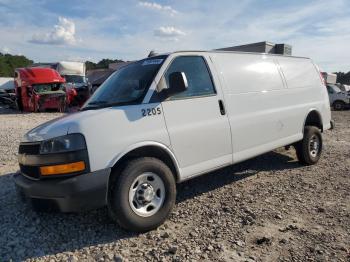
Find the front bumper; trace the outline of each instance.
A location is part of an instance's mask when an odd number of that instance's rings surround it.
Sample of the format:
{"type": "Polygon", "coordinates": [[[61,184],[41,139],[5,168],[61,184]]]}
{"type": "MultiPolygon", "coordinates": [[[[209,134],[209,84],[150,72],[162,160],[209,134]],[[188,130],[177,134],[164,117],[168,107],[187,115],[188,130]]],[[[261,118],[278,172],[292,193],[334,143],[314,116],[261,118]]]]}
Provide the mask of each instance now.
{"type": "Polygon", "coordinates": [[[105,206],[107,203],[108,181],[111,170],[110,168],[93,172],[65,178],[61,178],[40,180],[35,180],[28,178],[19,172],[14,175],[14,180],[17,189],[20,195],[25,197],[35,208],[44,209],[48,208],[57,210],[63,212],[76,212],[94,209],[105,206]]]}

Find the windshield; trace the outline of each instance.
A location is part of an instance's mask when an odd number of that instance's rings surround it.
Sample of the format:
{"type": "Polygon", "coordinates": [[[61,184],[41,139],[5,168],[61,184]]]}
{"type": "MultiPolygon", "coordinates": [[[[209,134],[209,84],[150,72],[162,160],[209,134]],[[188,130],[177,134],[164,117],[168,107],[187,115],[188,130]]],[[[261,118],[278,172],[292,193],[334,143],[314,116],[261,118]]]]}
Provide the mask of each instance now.
{"type": "Polygon", "coordinates": [[[329,87],[331,87],[335,93],[339,93],[342,92],[340,88],[338,86],[334,85],[329,85],[329,87]]]}
{"type": "Polygon", "coordinates": [[[167,56],[158,56],[138,61],[122,68],[109,77],[86,103],[83,109],[92,108],[103,107],[115,105],[121,105],[141,103],[148,90],[150,85],[166,57],[167,56]]]}
{"type": "Polygon", "coordinates": [[[64,91],[64,85],[63,87],[62,83],[53,83],[49,84],[37,84],[33,85],[33,90],[34,88],[35,92],[41,94],[39,93],[51,92],[60,91],[64,91]]]}
{"type": "Polygon", "coordinates": [[[75,75],[64,75],[64,77],[67,83],[86,83],[86,79],[85,76],[75,75]]]}

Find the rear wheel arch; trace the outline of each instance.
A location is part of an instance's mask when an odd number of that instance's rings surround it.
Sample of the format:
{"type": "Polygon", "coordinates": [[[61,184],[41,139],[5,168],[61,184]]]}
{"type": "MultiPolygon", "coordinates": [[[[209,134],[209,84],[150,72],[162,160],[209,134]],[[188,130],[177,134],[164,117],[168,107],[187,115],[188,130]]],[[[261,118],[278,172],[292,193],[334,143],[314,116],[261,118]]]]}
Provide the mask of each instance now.
{"type": "Polygon", "coordinates": [[[323,131],[323,123],[321,115],[316,109],[313,109],[309,111],[305,118],[305,119],[303,127],[303,133],[306,126],[314,126],[321,130],[322,133],[323,131]]]}

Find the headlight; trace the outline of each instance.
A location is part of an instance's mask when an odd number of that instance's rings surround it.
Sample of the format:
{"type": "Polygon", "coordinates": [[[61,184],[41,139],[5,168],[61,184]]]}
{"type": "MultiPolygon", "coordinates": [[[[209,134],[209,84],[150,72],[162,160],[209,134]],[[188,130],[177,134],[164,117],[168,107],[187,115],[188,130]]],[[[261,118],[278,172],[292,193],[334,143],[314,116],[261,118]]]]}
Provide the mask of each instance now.
{"type": "Polygon", "coordinates": [[[85,140],[83,135],[79,134],[71,134],[59,137],[58,137],[41,142],[40,149],[40,154],[60,153],[64,152],[75,151],[79,150],[86,149],[86,145],[85,140]]]}

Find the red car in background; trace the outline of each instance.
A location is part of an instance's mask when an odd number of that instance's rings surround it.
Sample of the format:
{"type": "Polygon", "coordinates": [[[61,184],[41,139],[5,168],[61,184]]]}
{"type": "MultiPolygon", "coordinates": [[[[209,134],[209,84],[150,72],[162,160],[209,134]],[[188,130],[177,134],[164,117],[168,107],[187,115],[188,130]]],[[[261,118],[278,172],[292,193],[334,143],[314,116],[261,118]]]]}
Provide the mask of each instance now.
{"type": "Polygon", "coordinates": [[[74,98],[77,94],[72,89],[67,92],[64,85],[65,79],[61,77],[59,73],[53,69],[49,68],[44,68],[34,67],[32,68],[20,68],[15,70],[15,85],[16,97],[18,108],[22,111],[37,112],[44,111],[48,109],[52,109],[64,112],[67,106],[74,98]]]}

